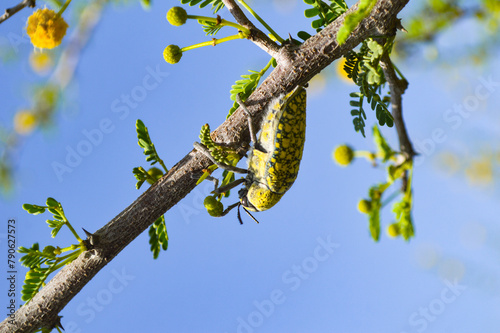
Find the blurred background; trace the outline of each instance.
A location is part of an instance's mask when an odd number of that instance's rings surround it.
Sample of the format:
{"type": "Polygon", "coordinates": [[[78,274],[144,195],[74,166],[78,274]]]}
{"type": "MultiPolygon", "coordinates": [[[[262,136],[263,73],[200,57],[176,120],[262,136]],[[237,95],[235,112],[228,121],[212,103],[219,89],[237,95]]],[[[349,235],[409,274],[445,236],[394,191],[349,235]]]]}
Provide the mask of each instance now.
{"type": "MultiPolygon", "coordinates": [[[[122,332],[157,331],[180,332],[395,332],[498,332],[500,307],[500,271],[498,263],[500,245],[498,173],[500,160],[499,141],[500,69],[498,57],[499,1],[411,1],[399,15],[408,33],[399,33],[393,59],[410,84],[403,98],[404,119],[418,156],[413,175],[415,237],[408,241],[387,236],[385,230],[394,220],[390,205],[382,210],[382,235],[378,244],[370,238],[367,217],[356,210],[357,202],[368,195],[368,187],[386,180],[385,170],[360,159],[344,169],[332,160],[334,147],[346,143],[358,150],[375,150],[370,128],[375,122],[375,113],[367,108],[367,138],[353,130],[349,93],[358,91],[338,70],[338,60],[314,78],[308,88],[306,143],[300,173],[293,187],[272,210],[255,214],[260,224],[243,215],[244,225],[239,224],[234,211],[222,218],[209,217],[202,202],[214,186],[205,181],[165,215],[170,247],[154,261],[145,231],[100,272],[61,312],[65,332],[122,332]]],[[[82,236],[81,227],[94,232],[122,211],[148,187],[135,190],[134,166],[149,167],[136,140],[135,121],[141,118],[167,167],[171,167],[191,150],[202,125],[208,122],[213,129],[223,122],[231,105],[229,87],[250,69],[258,71],[268,63],[268,55],[248,41],[239,40],[185,52],[179,64],[171,65],[163,61],[162,50],[169,44],[185,46],[209,40],[195,20],[180,27],[171,26],[164,17],[170,7],[181,5],[178,1],[152,2],[149,10],[136,1],[73,1],[63,15],[70,26],[60,48],[36,53],[24,29],[32,9],[26,8],[0,25],[0,133],[1,145],[0,257],[2,306],[7,306],[7,220],[16,219],[16,245],[28,247],[35,243],[65,247],[76,241],[66,228],[53,240],[46,223],[49,213],[34,216],[21,209],[24,203],[43,205],[48,196],[60,200],[71,223],[82,236]]],[[[303,11],[311,7],[300,1],[255,1],[248,4],[283,37],[300,31],[315,32],[303,11]]],[[[394,149],[398,147],[395,129],[384,127],[382,132],[394,149]]],[[[209,8],[185,7],[189,14],[213,16],[209,8]]],[[[17,264],[17,292],[21,288],[27,269],[17,264]]],[[[218,13],[225,19],[233,20],[225,8],[218,13]]],[[[234,192],[226,205],[237,200],[234,192]]],[[[222,30],[218,38],[231,34],[222,30]]]]}

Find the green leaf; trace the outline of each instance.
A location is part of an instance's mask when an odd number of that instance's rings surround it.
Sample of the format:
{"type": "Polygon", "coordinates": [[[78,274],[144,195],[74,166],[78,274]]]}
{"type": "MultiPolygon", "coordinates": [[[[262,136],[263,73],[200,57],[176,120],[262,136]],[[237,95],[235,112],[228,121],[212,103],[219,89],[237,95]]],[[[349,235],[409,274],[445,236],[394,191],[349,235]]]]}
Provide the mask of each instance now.
{"type": "Polygon", "coordinates": [[[402,237],[407,241],[414,236],[414,231],[412,217],[411,213],[412,203],[412,194],[410,190],[405,195],[400,202],[396,202],[393,206],[393,212],[395,213],[397,222],[399,226],[402,237]]]}
{"type": "Polygon", "coordinates": [[[306,40],[312,36],[308,33],[304,31],[299,31],[297,34],[298,37],[305,41],[306,40]]]}
{"type": "Polygon", "coordinates": [[[246,100],[257,87],[259,82],[261,78],[265,73],[269,67],[269,65],[259,72],[252,70],[248,71],[252,74],[241,75],[242,79],[236,81],[234,85],[232,85],[230,92],[231,95],[230,98],[233,102],[234,101],[233,105],[230,109],[228,114],[226,118],[229,118],[240,105],[236,102],[236,95],[240,93],[240,97],[243,101],[246,100]]]}
{"type": "Polygon", "coordinates": [[[382,156],[382,160],[384,163],[388,161],[391,157],[395,155],[395,153],[389,145],[386,140],[381,133],[378,127],[379,126],[374,125],[372,131],[373,129],[373,136],[374,142],[377,148],[377,154],[381,156],[382,156]]]}
{"type": "Polygon", "coordinates": [[[406,171],[410,170],[412,167],[412,161],[408,160],[401,164],[396,166],[397,165],[389,165],[388,170],[387,168],[388,173],[388,177],[389,181],[393,182],[398,179],[403,177],[405,175],[406,171]]]}
{"type": "Polygon", "coordinates": [[[144,182],[148,179],[148,174],[146,170],[142,167],[135,167],[137,168],[133,168],[133,172],[134,176],[138,181],[136,184],[136,189],[140,189],[140,188],[144,182]]]}
{"type": "Polygon", "coordinates": [[[317,8],[309,8],[304,11],[304,14],[306,18],[310,18],[318,15],[319,13],[319,9],[317,8]]]}
{"type": "Polygon", "coordinates": [[[187,4],[190,6],[194,6],[200,3],[199,7],[202,8],[210,4],[212,4],[212,10],[214,14],[224,7],[224,3],[220,0],[204,0],[206,1],[200,0],[181,0],[181,4],[187,4]]]}
{"type": "Polygon", "coordinates": [[[46,268],[36,267],[27,272],[23,287],[21,291],[22,296],[21,299],[27,302],[33,298],[42,286],[47,278],[51,271],[48,267],[46,268]]]}
{"type": "Polygon", "coordinates": [[[352,120],[356,131],[360,131],[364,135],[364,123],[363,119],[366,119],[366,115],[362,109],[365,98],[375,112],[376,117],[380,125],[386,125],[391,128],[394,123],[393,117],[388,108],[390,98],[387,96],[380,98],[381,88],[385,83],[385,78],[382,70],[379,64],[380,58],[385,51],[384,47],[371,39],[368,39],[363,42],[359,52],[351,51],[347,54],[344,68],[347,74],[359,87],[359,92],[354,92],[350,94],[351,98],[350,105],[359,107],[359,112],[350,113],[357,118],[352,120]]]}
{"type": "Polygon", "coordinates": [[[333,2],[329,5],[325,2],[321,0],[304,0],[305,3],[313,7],[305,9],[304,13],[305,17],[310,18],[316,18],[311,22],[311,26],[318,31],[325,27],[345,12],[348,8],[344,0],[337,0],[333,2]]]}
{"type": "Polygon", "coordinates": [[[48,223],[49,227],[53,229],[51,232],[52,239],[53,237],[54,239],[62,227],[65,223],[63,221],[57,220],[47,220],[46,222],[48,223]]]}
{"type": "Polygon", "coordinates": [[[313,28],[317,30],[321,28],[323,26],[325,26],[325,21],[322,19],[318,19],[311,22],[312,29],[313,28]]]}
{"type": "Polygon", "coordinates": [[[150,250],[152,251],[154,259],[157,259],[162,249],[165,250],[164,251],[168,249],[168,236],[166,228],[165,219],[163,215],[155,221],[150,227],[148,233],[150,237],[149,243],[150,245],[150,250]]]}
{"type": "Polygon", "coordinates": [[[207,36],[208,35],[215,35],[222,27],[223,26],[214,22],[208,21],[198,20],[198,23],[202,25],[203,29],[207,36]]]}
{"type": "Polygon", "coordinates": [[[377,0],[361,0],[358,5],[357,10],[352,12],[345,17],[344,23],[337,33],[337,40],[341,46],[346,40],[349,36],[356,28],[361,21],[369,15],[377,0]]]}
{"type": "Polygon", "coordinates": [[[136,129],[138,140],[138,145],[144,149],[144,155],[146,155],[146,161],[151,163],[151,165],[156,163],[160,163],[165,170],[165,172],[168,172],[163,162],[159,156],[151,139],[147,128],[139,118],[136,122],[136,129]]]}
{"type": "Polygon", "coordinates": [[[60,203],[56,200],[53,198],[49,197],[48,199],[47,197],[46,204],[49,208],[50,207],[58,208],[60,205],[60,203]]]}
{"type": "Polygon", "coordinates": [[[60,216],[58,210],[57,210],[54,208],[48,208],[47,210],[55,216],[56,215],[60,216]]]}
{"type": "Polygon", "coordinates": [[[369,190],[369,196],[371,203],[370,210],[368,214],[369,220],[369,229],[372,239],[377,242],[380,237],[380,210],[382,206],[382,201],[381,203],[382,196],[384,192],[390,185],[389,183],[384,183],[372,186],[369,190]]]}
{"type": "Polygon", "coordinates": [[[29,214],[37,215],[45,212],[46,207],[35,205],[27,204],[23,204],[22,208],[26,210],[29,214]]]}

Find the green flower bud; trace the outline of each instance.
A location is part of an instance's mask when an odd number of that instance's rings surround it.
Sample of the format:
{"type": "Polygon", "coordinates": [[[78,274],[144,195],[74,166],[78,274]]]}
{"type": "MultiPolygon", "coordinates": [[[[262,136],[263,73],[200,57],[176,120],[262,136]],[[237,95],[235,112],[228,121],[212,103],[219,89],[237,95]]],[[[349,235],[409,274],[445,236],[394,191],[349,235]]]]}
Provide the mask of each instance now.
{"type": "Polygon", "coordinates": [[[219,201],[213,196],[207,196],[204,201],[204,205],[210,215],[214,217],[219,217],[222,215],[223,211],[223,204],[219,201]]]}
{"type": "Polygon", "coordinates": [[[164,49],[163,56],[165,60],[165,61],[171,64],[174,64],[179,62],[182,56],[182,50],[176,45],[169,45],[164,49]]]}
{"type": "Polygon", "coordinates": [[[364,199],[363,199],[358,202],[358,211],[364,214],[368,214],[370,212],[372,204],[371,205],[371,201],[364,199]]]}
{"type": "Polygon", "coordinates": [[[175,26],[179,26],[183,25],[186,21],[188,16],[186,10],[181,7],[175,6],[177,7],[172,7],[167,13],[167,19],[169,23],[175,26]]]}
{"type": "Polygon", "coordinates": [[[335,150],[333,156],[334,160],[341,166],[345,166],[349,165],[352,161],[354,157],[354,152],[351,147],[350,147],[346,145],[339,145],[335,150]]]}
{"type": "Polygon", "coordinates": [[[56,248],[53,246],[49,246],[51,245],[47,246],[43,249],[43,253],[49,255],[54,255],[54,252],[56,248]]]}
{"type": "Polygon", "coordinates": [[[162,177],[163,173],[159,168],[153,167],[148,170],[148,174],[152,176],[155,180],[155,181],[151,180],[153,179],[147,178],[147,182],[152,185],[156,180],[160,179],[162,177]]]}

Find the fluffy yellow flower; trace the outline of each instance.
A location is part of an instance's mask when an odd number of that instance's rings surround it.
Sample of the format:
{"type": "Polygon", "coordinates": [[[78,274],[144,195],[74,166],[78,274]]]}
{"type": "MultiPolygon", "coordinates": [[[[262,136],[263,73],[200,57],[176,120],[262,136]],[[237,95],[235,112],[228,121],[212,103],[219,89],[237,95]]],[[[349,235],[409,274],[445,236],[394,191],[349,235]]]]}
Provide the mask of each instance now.
{"type": "Polygon", "coordinates": [[[171,64],[174,64],[179,62],[182,56],[182,51],[180,47],[176,45],[169,45],[164,49],[163,56],[165,60],[165,61],[171,64]]]}
{"type": "Polygon", "coordinates": [[[36,125],[36,118],[34,114],[30,111],[26,110],[22,110],[22,111],[17,112],[14,117],[14,128],[17,133],[22,135],[26,135],[31,133],[34,129],[36,125]]]}
{"type": "Polygon", "coordinates": [[[184,25],[186,21],[188,16],[187,13],[184,8],[180,7],[172,7],[167,13],[167,19],[169,23],[175,26],[179,26],[184,25]]]}
{"type": "Polygon", "coordinates": [[[66,33],[68,26],[64,19],[56,14],[55,11],[46,8],[44,9],[39,9],[32,14],[28,19],[26,30],[34,47],[51,49],[61,44],[62,39],[66,33]]]}
{"type": "Polygon", "coordinates": [[[341,166],[348,166],[352,161],[354,157],[354,152],[351,147],[350,147],[346,145],[339,145],[335,150],[333,154],[333,157],[336,162],[341,166]]]}

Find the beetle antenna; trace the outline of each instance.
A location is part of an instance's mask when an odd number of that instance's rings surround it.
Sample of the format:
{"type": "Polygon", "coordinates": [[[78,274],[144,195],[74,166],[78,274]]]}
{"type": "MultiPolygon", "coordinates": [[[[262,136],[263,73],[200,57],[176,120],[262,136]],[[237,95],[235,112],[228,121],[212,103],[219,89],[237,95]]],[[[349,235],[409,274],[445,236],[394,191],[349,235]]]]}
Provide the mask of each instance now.
{"type": "MultiPolygon", "coordinates": [[[[241,225],[242,223],[243,225],[242,217],[241,219],[240,207],[242,207],[241,202],[238,204],[237,217],[239,221],[241,225]]],[[[244,211],[257,223],[259,224],[259,221],[243,206],[244,211]]]]}
{"type": "Polygon", "coordinates": [[[259,222],[248,210],[244,207],[243,206],[244,211],[257,223],[259,224],[259,222]]]}

